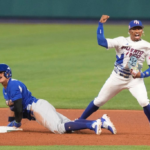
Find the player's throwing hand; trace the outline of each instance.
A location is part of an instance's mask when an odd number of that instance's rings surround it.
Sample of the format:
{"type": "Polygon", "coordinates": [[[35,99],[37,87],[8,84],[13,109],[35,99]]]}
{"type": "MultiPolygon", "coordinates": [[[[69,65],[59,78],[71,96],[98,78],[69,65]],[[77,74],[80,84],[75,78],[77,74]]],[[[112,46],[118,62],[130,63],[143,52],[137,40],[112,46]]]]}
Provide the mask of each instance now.
{"type": "Polygon", "coordinates": [[[100,21],[101,23],[105,23],[107,20],[107,18],[108,20],[110,16],[106,15],[102,15],[102,18],[101,16],[100,21]]]}

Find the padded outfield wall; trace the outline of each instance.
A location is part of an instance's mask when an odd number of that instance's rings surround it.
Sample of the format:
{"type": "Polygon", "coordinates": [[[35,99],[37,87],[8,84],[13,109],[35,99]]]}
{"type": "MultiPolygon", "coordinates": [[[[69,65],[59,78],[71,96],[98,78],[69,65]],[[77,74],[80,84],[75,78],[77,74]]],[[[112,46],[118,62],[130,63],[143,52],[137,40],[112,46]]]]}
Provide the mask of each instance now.
{"type": "Polygon", "coordinates": [[[150,4],[150,0],[0,0],[0,18],[9,18],[13,17],[18,18],[54,18],[81,19],[97,19],[103,14],[107,14],[111,16],[111,19],[129,19],[133,18],[140,19],[145,19],[149,20],[150,18],[149,8],[150,4]]]}

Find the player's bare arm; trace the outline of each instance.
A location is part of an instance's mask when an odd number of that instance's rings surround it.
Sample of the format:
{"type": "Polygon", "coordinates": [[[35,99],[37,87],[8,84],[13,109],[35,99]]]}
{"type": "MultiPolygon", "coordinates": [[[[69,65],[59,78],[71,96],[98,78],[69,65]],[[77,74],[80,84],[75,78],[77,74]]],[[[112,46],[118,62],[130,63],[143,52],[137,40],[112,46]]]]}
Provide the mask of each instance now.
{"type": "Polygon", "coordinates": [[[108,20],[110,16],[106,15],[102,15],[102,17],[101,17],[99,22],[104,23],[108,20]]]}

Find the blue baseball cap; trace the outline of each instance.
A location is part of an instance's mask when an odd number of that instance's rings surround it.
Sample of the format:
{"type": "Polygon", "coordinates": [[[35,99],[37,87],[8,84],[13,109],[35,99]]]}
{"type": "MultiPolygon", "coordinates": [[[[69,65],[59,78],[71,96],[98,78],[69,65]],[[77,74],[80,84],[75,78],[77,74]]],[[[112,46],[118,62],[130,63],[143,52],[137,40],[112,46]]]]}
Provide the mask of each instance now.
{"type": "Polygon", "coordinates": [[[134,27],[138,26],[144,28],[141,21],[139,20],[132,20],[129,24],[129,30],[134,27]]]}

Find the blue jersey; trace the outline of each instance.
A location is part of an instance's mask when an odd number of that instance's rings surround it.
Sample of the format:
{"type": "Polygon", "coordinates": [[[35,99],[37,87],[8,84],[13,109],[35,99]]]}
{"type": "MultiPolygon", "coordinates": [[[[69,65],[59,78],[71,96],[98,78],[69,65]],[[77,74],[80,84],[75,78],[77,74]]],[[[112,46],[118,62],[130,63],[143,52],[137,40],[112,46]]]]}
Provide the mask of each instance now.
{"type": "Polygon", "coordinates": [[[11,100],[13,103],[15,100],[22,99],[22,103],[23,111],[27,108],[28,105],[33,103],[33,101],[37,101],[37,99],[36,98],[32,96],[32,94],[23,83],[15,79],[10,78],[8,82],[7,88],[5,88],[7,89],[3,88],[3,95],[6,101],[11,100]]]}

